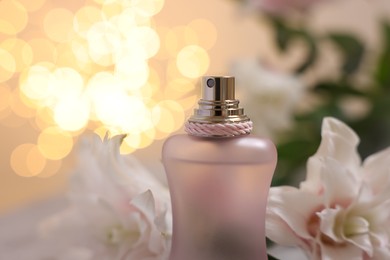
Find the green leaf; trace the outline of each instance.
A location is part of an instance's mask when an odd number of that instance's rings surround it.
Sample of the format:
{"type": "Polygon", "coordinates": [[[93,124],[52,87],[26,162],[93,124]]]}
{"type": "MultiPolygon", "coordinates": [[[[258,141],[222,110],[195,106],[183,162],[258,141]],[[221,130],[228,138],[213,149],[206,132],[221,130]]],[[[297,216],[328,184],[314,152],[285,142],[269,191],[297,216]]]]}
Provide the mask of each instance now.
{"type": "Polygon", "coordinates": [[[277,45],[279,49],[283,52],[287,51],[289,45],[291,41],[296,36],[296,32],[292,29],[288,28],[284,22],[284,21],[279,18],[274,17],[270,17],[270,19],[275,31],[275,40],[277,45]]]}
{"type": "Polygon", "coordinates": [[[271,255],[266,255],[268,256],[268,260],[279,260],[271,255]]]}
{"type": "Polygon", "coordinates": [[[328,39],[332,40],[335,45],[339,48],[342,53],[344,60],[343,64],[341,69],[343,70],[344,74],[348,76],[356,71],[359,67],[363,58],[365,51],[365,47],[359,40],[354,37],[350,35],[342,34],[331,34],[328,39]]]}
{"type": "Polygon", "coordinates": [[[318,52],[315,40],[314,39],[309,33],[303,32],[302,31],[301,36],[308,48],[307,55],[304,61],[296,70],[297,73],[302,73],[312,65],[314,64],[317,58],[318,54],[318,52]]]}
{"type": "Polygon", "coordinates": [[[278,145],[278,151],[279,157],[282,157],[287,158],[291,161],[299,161],[307,159],[309,155],[311,155],[313,151],[313,144],[311,140],[307,140],[299,139],[295,138],[286,143],[278,145]]]}
{"type": "Polygon", "coordinates": [[[316,42],[313,36],[307,32],[302,28],[293,28],[289,27],[287,23],[280,18],[270,17],[273,26],[276,33],[275,38],[276,43],[280,51],[285,52],[287,51],[292,41],[297,40],[302,40],[307,47],[307,53],[306,57],[303,62],[299,65],[295,71],[298,73],[302,73],[312,65],[314,64],[318,55],[317,47],[316,42]]]}
{"type": "Polygon", "coordinates": [[[380,57],[379,57],[376,74],[375,77],[377,82],[382,86],[388,88],[390,88],[390,25],[385,23],[384,25],[383,23],[383,32],[384,48],[380,57]]]}
{"type": "Polygon", "coordinates": [[[357,96],[365,96],[366,94],[354,88],[350,85],[343,81],[341,82],[321,82],[317,84],[314,88],[314,91],[318,93],[330,95],[333,98],[350,95],[357,96]]]}
{"type": "Polygon", "coordinates": [[[308,158],[315,153],[319,143],[317,135],[319,136],[319,133],[313,132],[313,130],[305,129],[301,129],[308,134],[305,137],[308,139],[303,139],[299,136],[296,135],[287,142],[277,146],[278,154],[278,162],[272,182],[272,186],[277,186],[290,184],[296,181],[296,176],[301,173],[305,166],[308,158]]]}

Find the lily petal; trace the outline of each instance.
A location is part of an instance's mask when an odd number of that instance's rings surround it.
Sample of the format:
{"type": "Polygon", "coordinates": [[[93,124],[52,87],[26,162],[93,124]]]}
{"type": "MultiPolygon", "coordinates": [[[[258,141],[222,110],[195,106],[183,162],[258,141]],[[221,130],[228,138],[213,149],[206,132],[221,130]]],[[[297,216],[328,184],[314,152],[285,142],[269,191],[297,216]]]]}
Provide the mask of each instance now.
{"type": "Polygon", "coordinates": [[[346,240],[353,244],[358,248],[359,248],[363,251],[370,257],[374,256],[373,255],[373,250],[374,250],[371,242],[369,234],[364,234],[360,235],[357,235],[352,237],[346,240]]]}
{"type": "Polygon", "coordinates": [[[322,160],[323,162],[321,170],[321,179],[324,189],[324,194],[325,204],[328,208],[335,204],[346,206],[354,200],[358,194],[360,184],[355,175],[352,173],[340,163],[334,159],[329,157],[327,157],[322,160]]]}
{"type": "Polygon", "coordinates": [[[279,245],[288,246],[296,246],[300,245],[301,241],[301,240],[289,226],[286,222],[281,219],[278,215],[270,213],[267,213],[266,228],[266,233],[267,237],[273,241],[277,242],[279,245]]]}
{"type": "Polygon", "coordinates": [[[338,225],[338,223],[342,222],[345,217],[341,207],[335,207],[337,208],[325,209],[316,215],[320,216],[319,217],[321,221],[320,222],[320,231],[324,234],[330,238],[336,243],[342,243],[343,241],[342,232],[343,234],[342,226],[338,225]]]}
{"type": "Polygon", "coordinates": [[[319,157],[329,157],[341,163],[352,172],[357,172],[356,170],[360,167],[361,161],[359,154],[357,152],[357,146],[360,140],[354,131],[342,122],[334,118],[328,117],[323,120],[321,136],[322,136],[321,143],[315,155],[309,158],[307,165],[307,176],[305,181],[301,183],[301,189],[312,192],[318,190],[321,186],[320,184],[321,164],[318,160],[319,157]]]}
{"type": "Polygon", "coordinates": [[[322,140],[319,148],[317,151],[316,155],[326,156],[331,157],[340,162],[352,167],[360,166],[361,160],[359,155],[357,152],[357,146],[361,140],[359,138],[353,130],[341,121],[330,117],[328,117],[323,120],[321,136],[322,136],[322,140]]]}
{"type": "Polygon", "coordinates": [[[367,158],[366,159],[363,164],[363,176],[366,182],[369,183],[373,190],[378,193],[389,187],[390,181],[390,163],[389,165],[390,157],[390,148],[388,148],[372,155],[367,158]]]}
{"type": "Polygon", "coordinates": [[[308,221],[312,215],[322,204],[322,199],[309,193],[301,191],[292,187],[274,187],[270,189],[267,211],[267,215],[271,218],[277,216],[287,224],[292,231],[304,239],[312,239],[311,233],[309,234],[307,225],[308,221]]]}
{"type": "Polygon", "coordinates": [[[142,212],[145,216],[149,223],[154,223],[155,209],[155,204],[153,195],[151,191],[147,190],[141,194],[136,197],[131,201],[131,205],[132,205],[142,212]]]}
{"type": "Polygon", "coordinates": [[[338,259],[347,260],[363,260],[363,254],[362,250],[356,247],[351,244],[347,244],[341,247],[337,247],[321,243],[321,260],[334,260],[338,259]]]}

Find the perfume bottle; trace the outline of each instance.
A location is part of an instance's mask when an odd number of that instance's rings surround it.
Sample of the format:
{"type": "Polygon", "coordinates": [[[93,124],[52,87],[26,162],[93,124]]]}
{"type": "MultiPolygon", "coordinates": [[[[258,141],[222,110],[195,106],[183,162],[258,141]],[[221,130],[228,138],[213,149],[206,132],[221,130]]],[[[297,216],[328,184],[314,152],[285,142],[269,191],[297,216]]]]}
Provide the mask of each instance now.
{"type": "Polygon", "coordinates": [[[202,78],[202,99],[198,101],[199,106],[186,124],[186,134],[172,136],[164,143],[162,157],[170,189],[173,214],[173,233],[170,260],[267,260],[265,238],[265,215],[268,192],[277,161],[277,153],[274,144],[268,139],[261,138],[250,135],[252,128],[252,123],[239,106],[239,100],[235,99],[234,77],[219,77],[207,76],[202,78]]]}

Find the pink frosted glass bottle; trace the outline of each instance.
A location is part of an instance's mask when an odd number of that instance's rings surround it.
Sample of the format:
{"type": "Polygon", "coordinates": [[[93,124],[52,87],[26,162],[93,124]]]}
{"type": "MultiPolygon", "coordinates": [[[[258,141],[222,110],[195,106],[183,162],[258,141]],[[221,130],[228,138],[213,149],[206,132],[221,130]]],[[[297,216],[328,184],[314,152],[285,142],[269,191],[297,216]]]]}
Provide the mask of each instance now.
{"type": "Polygon", "coordinates": [[[210,77],[202,78],[202,98],[199,102],[199,108],[194,110],[194,114],[186,124],[186,130],[189,134],[172,136],[164,144],[162,156],[170,188],[173,212],[173,236],[170,260],[267,260],[265,240],[265,214],[267,198],[277,159],[277,153],[274,145],[270,140],[249,135],[251,128],[251,122],[238,105],[239,101],[235,99],[234,77],[210,77]]]}

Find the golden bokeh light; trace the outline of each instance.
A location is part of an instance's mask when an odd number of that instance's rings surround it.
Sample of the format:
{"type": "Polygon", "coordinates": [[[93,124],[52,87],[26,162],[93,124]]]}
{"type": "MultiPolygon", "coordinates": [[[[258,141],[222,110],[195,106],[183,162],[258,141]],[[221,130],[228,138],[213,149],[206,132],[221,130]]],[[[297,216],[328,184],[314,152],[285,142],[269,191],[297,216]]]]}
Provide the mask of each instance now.
{"type": "Polygon", "coordinates": [[[122,2],[117,0],[113,1],[109,0],[107,1],[103,1],[103,3],[101,3],[102,7],[101,8],[102,12],[106,18],[111,18],[120,15],[123,11],[123,7],[121,3],[122,2]]]}
{"type": "Polygon", "coordinates": [[[93,61],[102,66],[111,66],[114,62],[114,58],[116,51],[118,51],[121,46],[122,40],[122,36],[119,31],[115,26],[110,23],[106,21],[102,21],[94,24],[92,26],[88,31],[86,36],[87,38],[89,55],[93,61]]]}
{"type": "Polygon", "coordinates": [[[16,88],[18,89],[13,90],[13,92],[10,98],[10,106],[12,110],[15,114],[16,115],[23,118],[31,118],[35,117],[36,113],[36,110],[28,106],[27,105],[23,100],[21,96],[22,95],[20,89],[16,88]]]}
{"type": "Polygon", "coordinates": [[[146,88],[148,92],[147,92],[148,94],[150,90],[150,96],[148,95],[144,96],[146,97],[150,97],[152,94],[158,91],[160,86],[161,86],[162,80],[160,75],[163,74],[158,72],[155,67],[154,67],[149,64],[149,73],[148,84],[147,84],[142,88],[146,88]]]}
{"type": "Polygon", "coordinates": [[[68,155],[72,149],[73,145],[73,139],[71,135],[67,132],[57,127],[48,127],[41,132],[38,138],[37,143],[39,149],[45,158],[53,160],[57,160],[62,159],[68,155]]]}
{"type": "Polygon", "coordinates": [[[191,20],[187,25],[168,27],[157,25],[153,17],[164,7],[164,0],[97,0],[73,1],[65,6],[46,0],[0,0],[0,123],[9,127],[19,127],[29,122],[38,133],[35,144],[21,144],[12,154],[11,166],[19,176],[49,177],[56,173],[61,166],[61,160],[69,154],[77,137],[87,131],[93,131],[103,138],[108,132],[110,136],[121,134],[127,134],[120,151],[127,154],[148,146],[156,140],[164,138],[183,127],[184,119],[198,99],[195,91],[196,79],[204,74],[209,66],[209,57],[206,51],[213,47],[217,38],[217,33],[214,25],[206,19],[191,20]],[[19,84],[17,88],[11,89],[15,84],[19,84]]]}
{"type": "Polygon", "coordinates": [[[47,0],[18,0],[26,9],[29,12],[34,12],[38,10],[43,6],[46,1],[47,0]]]}
{"type": "Polygon", "coordinates": [[[124,57],[121,59],[119,59],[116,65],[116,77],[122,82],[125,89],[133,91],[138,89],[142,87],[147,82],[149,75],[149,68],[147,62],[143,60],[136,62],[132,59],[128,57],[124,57]]]}
{"type": "MultiPolygon", "coordinates": [[[[110,21],[123,35],[127,35],[128,31],[136,27],[146,27],[150,28],[151,26],[151,21],[149,18],[141,17],[131,8],[130,8],[122,10],[120,14],[118,14],[114,16],[110,16],[110,21]]],[[[103,6],[103,10],[104,12],[104,8],[103,6]]]]}
{"type": "Polygon", "coordinates": [[[139,149],[139,144],[141,143],[141,139],[139,134],[129,134],[124,138],[120,148],[120,152],[123,154],[128,154],[134,152],[138,147],[139,149]]]}
{"type": "Polygon", "coordinates": [[[176,63],[178,69],[183,76],[190,78],[197,78],[205,74],[208,69],[209,65],[209,57],[206,51],[202,47],[195,45],[190,45],[185,47],[178,53],[176,63]]]}
{"type": "Polygon", "coordinates": [[[80,36],[85,38],[88,31],[95,23],[100,22],[104,20],[104,16],[101,10],[98,8],[94,6],[84,6],[76,12],[73,22],[73,27],[76,33],[78,33],[80,36]]]}
{"type": "Polygon", "coordinates": [[[22,103],[25,107],[30,109],[31,112],[28,113],[34,113],[35,116],[37,113],[37,109],[36,111],[37,105],[37,101],[29,98],[25,94],[21,89],[22,88],[17,88],[14,92],[19,100],[18,102],[22,103]],[[32,112],[33,111],[35,112],[32,112]]]}
{"type": "Polygon", "coordinates": [[[105,4],[110,4],[115,2],[118,0],[92,0],[98,4],[102,5],[105,4]]]}
{"type": "Polygon", "coordinates": [[[48,38],[55,42],[61,43],[70,41],[72,36],[73,30],[73,14],[69,10],[62,8],[55,8],[57,9],[52,9],[45,15],[44,21],[43,28],[48,38]]]}
{"type": "Polygon", "coordinates": [[[20,87],[24,94],[28,97],[35,100],[43,100],[49,96],[49,83],[52,77],[52,73],[46,66],[38,65],[33,65],[26,73],[26,75],[22,74],[20,81],[20,87]]]}
{"type": "Polygon", "coordinates": [[[168,83],[166,89],[165,87],[164,95],[175,100],[182,98],[195,90],[195,83],[185,78],[176,78],[168,83]]]}
{"type": "Polygon", "coordinates": [[[16,70],[16,63],[14,57],[6,50],[0,47],[0,83],[9,80],[14,74],[16,70]]]}
{"type": "Polygon", "coordinates": [[[140,138],[141,138],[140,142],[138,146],[139,149],[144,148],[148,146],[154,141],[156,134],[156,130],[153,128],[150,129],[145,131],[141,133],[140,138]]]}
{"type": "Polygon", "coordinates": [[[78,71],[72,68],[66,67],[62,67],[55,69],[50,78],[48,84],[49,84],[48,88],[48,92],[50,100],[48,102],[52,101],[56,101],[58,102],[64,99],[68,100],[73,98],[76,99],[81,95],[84,88],[84,80],[78,71]]]}
{"type": "Polygon", "coordinates": [[[131,8],[135,8],[135,9],[139,15],[146,17],[150,17],[155,15],[160,12],[164,4],[164,0],[132,0],[130,1],[122,0],[122,3],[124,7],[131,8]]]}
{"type": "Polygon", "coordinates": [[[46,160],[46,163],[44,168],[36,177],[44,178],[48,178],[54,175],[60,170],[62,163],[62,161],[60,160],[46,160]]]}
{"type": "Polygon", "coordinates": [[[46,159],[40,152],[36,145],[30,143],[26,143],[18,146],[14,149],[11,155],[10,162],[12,168],[15,173],[20,176],[27,177],[32,177],[37,175],[41,173],[44,168],[46,164],[46,159]]]}
{"type": "Polygon", "coordinates": [[[57,49],[56,66],[59,67],[71,67],[78,70],[86,70],[87,62],[78,59],[78,58],[71,45],[60,45],[55,49],[57,49]]]}
{"type": "Polygon", "coordinates": [[[104,98],[100,97],[96,104],[96,113],[99,119],[105,124],[109,126],[114,127],[121,132],[126,133],[139,133],[151,127],[152,126],[150,113],[145,105],[140,98],[133,96],[128,96],[124,95],[119,92],[109,92],[104,98]]]}
{"type": "Polygon", "coordinates": [[[171,31],[169,27],[163,26],[159,26],[155,28],[156,32],[158,35],[160,39],[160,48],[158,52],[154,58],[158,60],[162,60],[163,61],[170,58],[171,56],[171,55],[167,49],[168,44],[169,46],[169,41],[166,40],[166,35],[171,31]]]}
{"type": "Polygon", "coordinates": [[[0,34],[15,35],[20,32],[26,27],[28,20],[28,14],[26,9],[21,3],[16,0],[2,0],[0,3],[0,34]]]}
{"type": "Polygon", "coordinates": [[[46,164],[46,159],[40,152],[37,146],[35,144],[29,151],[27,155],[26,161],[27,169],[28,167],[30,173],[34,176],[40,174],[44,168],[46,164]]]}
{"type": "Polygon", "coordinates": [[[170,56],[174,58],[181,49],[186,46],[191,45],[199,45],[200,39],[204,37],[204,33],[195,31],[192,27],[188,26],[178,26],[169,30],[163,35],[164,37],[164,41],[165,47],[170,56]]]}
{"type": "Polygon", "coordinates": [[[179,47],[179,41],[178,37],[174,31],[173,30],[169,30],[171,31],[165,32],[165,40],[164,38],[165,49],[168,51],[166,52],[172,56],[173,56],[176,54],[179,47]]]}
{"type": "Polygon", "coordinates": [[[54,44],[49,40],[45,38],[41,38],[37,37],[38,38],[32,38],[27,41],[28,45],[30,46],[33,53],[33,63],[35,64],[41,62],[54,62],[56,55],[57,57],[57,52],[54,44]]]}
{"type": "Polygon", "coordinates": [[[53,110],[54,114],[54,119],[57,125],[62,129],[68,131],[77,131],[85,127],[89,120],[90,108],[89,103],[85,101],[85,97],[67,97],[69,98],[64,98],[59,101],[55,106],[53,110]]]}
{"type": "Polygon", "coordinates": [[[11,97],[11,93],[12,93],[10,89],[7,85],[1,84],[0,85],[0,112],[1,112],[5,110],[10,107],[9,106],[11,97]]]}
{"type": "MultiPolygon", "coordinates": [[[[177,131],[182,125],[184,121],[185,117],[182,106],[175,101],[171,100],[166,100],[160,102],[153,108],[152,113],[153,122],[156,128],[159,132],[168,134],[172,132],[177,131]]],[[[163,137],[164,135],[159,134],[163,137]]]]}
{"type": "Polygon", "coordinates": [[[206,19],[196,19],[189,23],[188,28],[192,29],[194,33],[203,37],[198,37],[198,44],[207,50],[211,48],[215,45],[217,38],[217,30],[213,23],[210,21],[206,19]]]}
{"type": "Polygon", "coordinates": [[[33,53],[31,47],[23,40],[16,38],[9,38],[0,43],[0,47],[4,50],[8,51],[13,57],[15,62],[15,72],[19,72],[26,68],[26,67],[31,65],[33,58],[33,53]]]}
{"type": "Polygon", "coordinates": [[[173,59],[171,59],[166,66],[166,77],[168,82],[173,81],[171,80],[175,80],[178,78],[183,78],[183,76],[179,70],[177,64],[177,60],[173,59]]]}
{"type": "Polygon", "coordinates": [[[145,131],[140,134],[130,134],[125,137],[122,144],[120,148],[120,152],[123,154],[128,154],[133,152],[137,150],[137,149],[141,149],[146,147],[150,145],[154,140],[156,136],[156,130],[152,128],[149,130],[145,131]]]}
{"type": "Polygon", "coordinates": [[[194,94],[187,97],[182,98],[176,101],[183,107],[183,109],[186,111],[188,111],[192,113],[191,109],[193,108],[194,104],[196,104],[199,98],[199,95],[195,94],[194,94]]]}
{"type": "Polygon", "coordinates": [[[96,120],[104,120],[105,116],[105,105],[111,106],[107,103],[111,98],[113,102],[115,102],[114,97],[120,95],[126,95],[118,79],[110,72],[99,72],[94,75],[87,83],[86,93],[91,103],[91,119],[96,120]]]}
{"type": "Polygon", "coordinates": [[[36,129],[36,130],[41,131],[45,129],[49,126],[55,125],[54,118],[54,114],[52,110],[50,108],[46,107],[42,107],[42,108],[37,109],[37,113],[35,119],[36,120],[31,121],[32,126],[36,129]]]}
{"type": "Polygon", "coordinates": [[[124,44],[124,52],[128,51],[134,48],[138,50],[143,55],[144,59],[152,58],[158,51],[160,47],[160,41],[159,37],[157,33],[154,29],[144,26],[139,27],[135,27],[132,29],[127,31],[125,35],[126,41],[124,44]]]}

